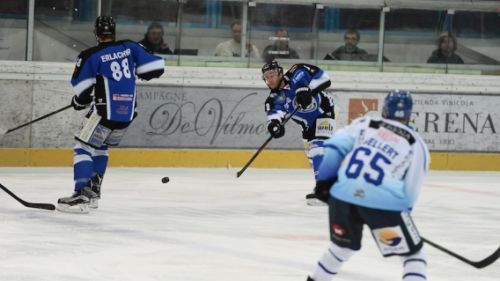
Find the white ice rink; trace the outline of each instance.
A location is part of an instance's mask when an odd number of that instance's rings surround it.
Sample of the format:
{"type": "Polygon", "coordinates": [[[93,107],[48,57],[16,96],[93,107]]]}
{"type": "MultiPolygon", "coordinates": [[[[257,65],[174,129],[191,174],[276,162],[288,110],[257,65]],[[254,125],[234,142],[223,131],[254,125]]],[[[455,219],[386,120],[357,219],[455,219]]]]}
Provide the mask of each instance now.
{"type": "MultiPolygon", "coordinates": [[[[110,168],[105,178],[100,208],[87,215],[28,209],[0,190],[0,281],[84,281],[138,280],[187,281],[304,281],[328,244],[327,207],[307,207],[303,196],[312,190],[313,182],[310,170],[266,170],[250,169],[238,180],[225,169],[171,169],[110,168]],[[170,176],[170,183],[161,183],[162,176],[170,176]]],[[[425,186],[413,215],[421,235],[473,260],[483,259],[500,246],[500,173],[431,172],[426,179],[425,186]]],[[[72,168],[0,168],[0,182],[26,201],[55,203],[58,197],[70,195],[72,191],[72,168]]],[[[354,281],[383,281],[400,280],[401,265],[398,258],[382,259],[369,233],[365,229],[363,248],[348,262],[335,280],[354,281]]],[[[500,261],[486,268],[478,270],[427,245],[428,259],[428,281],[500,281],[500,261]]]]}

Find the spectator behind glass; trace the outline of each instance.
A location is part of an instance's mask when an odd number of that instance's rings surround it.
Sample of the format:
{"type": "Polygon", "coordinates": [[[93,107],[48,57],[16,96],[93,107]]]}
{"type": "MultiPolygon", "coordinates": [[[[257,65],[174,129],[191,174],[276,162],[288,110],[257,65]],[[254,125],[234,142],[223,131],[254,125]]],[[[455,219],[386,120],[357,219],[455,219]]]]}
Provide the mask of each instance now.
{"type": "MultiPolygon", "coordinates": [[[[232,39],[224,42],[219,43],[214,51],[214,56],[235,57],[241,57],[241,34],[242,32],[240,23],[235,22],[231,24],[232,39]]],[[[260,58],[259,52],[256,46],[247,42],[247,51],[245,55],[247,57],[249,56],[255,58],[260,58]]]]}
{"type": "Polygon", "coordinates": [[[166,42],[164,42],[163,38],[164,32],[163,28],[161,24],[157,22],[152,22],[148,27],[147,32],[145,35],[144,39],[139,42],[142,45],[149,51],[153,53],[164,54],[173,54],[173,53],[166,42]]]}
{"type": "Polygon", "coordinates": [[[351,30],[346,31],[344,35],[344,39],[345,45],[337,48],[333,52],[329,53],[325,56],[324,60],[346,60],[357,61],[366,60],[368,55],[366,51],[356,46],[360,40],[360,35],[358,31],[354,29],[349,29],[351,30]]]}
{"type": "Polygon", "coordinates": [[[440,36],[438,42],[438,49],[434,51],[427,61],[427,63],[450,64],[465,64],[461,57],[456,54],[455,52],[457,48],[457,41],[454,35],[450,32],[443,32],[440,36]]]}
{"type": "Polygon", "coordinates": [[[278,28],[275,33],[275,37],[270,38],[271,41],[275,41],[274,44],[266,46],[263,52],[263,56],[266,63],[270,63],[277,58],[287,58],[298,59],[300,58],[297,52],[293,49],[289,47],[289,35],[287,30],[283,28],[278,28]]]}

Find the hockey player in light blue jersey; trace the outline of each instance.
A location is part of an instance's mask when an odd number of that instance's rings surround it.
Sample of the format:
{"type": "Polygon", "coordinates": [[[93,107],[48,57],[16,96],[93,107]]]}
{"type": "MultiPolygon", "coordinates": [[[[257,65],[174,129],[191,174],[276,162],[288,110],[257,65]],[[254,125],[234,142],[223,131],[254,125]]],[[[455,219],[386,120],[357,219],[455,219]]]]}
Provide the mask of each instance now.
{"type": "Polygon", "coordinates": [[[361,248],[361,243],[363,224],[368,226],[383,256],[401,255],[403,267],[402,281],[426,281],[426,257],[423,247],[423,242],[410,215],[419,194],[424,175],[428,168],[430,160],[428,148],[418,134],[408,125],[413,103],[408,91],[393,90],[385,98],[382,118],[361,117],[355,120],[348,126],[340,130],[324,144],[326,152],[319,171],[315,192],[318,198],[329,203],[330,231],[331,244],[318,263],[314,272],[307,280],[312,281],[329,281],[338,273],[342,264],[361,248]]]}
{"type": "Polygon", "coordinates": [[[90,109],[80,131],[75,135],[76,143],[74,147],[74,179],[75,183],[73,195],[58,199],[58,210],[69,212],[88,212],[88,208],[97,208],[97,203],[101,195],[101,185],[108,161],[108,146],[117,146],[125,133],[127,128],[136,116],[136,76],[145,80],[160,77],[164,71],[164,62],[162,58],[151,54],[140,45],[130,40],[115,41],[115,23],[112,17],[106,16],[99,16],[95,21],[94,32],[99,45],[81,52],[78,58],[71,81],[75,94],[72,99],[71,103],[76,110],[90,109]]]}
{"type": "MultiPolygon", "coordinates": [[[[335,122],[334,105],[332,97],[323,91],[331,85],[330,77],[322,70],[314,65],[304,64],[295,64],[283,75],[283,68],[275,61],[265,64],[262,68],[263,78],[266,84],[271,90],[270,94],[265,103],[265,109],[268,119],[268,131],[275,138],[281,138],[285,133],[285,129],[282,123],[285,118],[287,113],[291,115],[297,107],[298,109],[291,118],[302,127],[302,137],[307,143],[307,156],[312,164],[315,176],[316,177],[319,166],[323,157],[323,141],[332,136],[335,128],[335,122]]],[[[316,198],[314,193],[306,195],[307,203],[311,205],[315,204],[316,198]]]]}

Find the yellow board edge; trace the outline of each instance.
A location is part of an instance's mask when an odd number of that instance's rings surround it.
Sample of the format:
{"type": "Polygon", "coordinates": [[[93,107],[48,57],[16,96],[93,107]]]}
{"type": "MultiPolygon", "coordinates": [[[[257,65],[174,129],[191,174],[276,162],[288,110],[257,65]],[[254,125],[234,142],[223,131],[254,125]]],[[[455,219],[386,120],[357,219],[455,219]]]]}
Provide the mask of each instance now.
{"type": "MultiPolygon", "coordinates": [[[[109,166],[114,167],[194,167],[198,168],[207,167],[225,167],[229,165],[233,167],[243,167],[256,151],[254,150],[215,150],[193,149],[121,149],[110,149],[110,155],[109,166]]],[[[0,167],[60,167],[71,166],[73,162],[72,149],[37,149],[15,148],[0,148],[0,167]]],[[[431,169],[436,170],[491,171],[500,171],[500,153],[454,153],[432,152],[431,169]]],[[[252,164],[252,168],[309,168],[309,163],[304,152],[299,150],[264,150],[252,164]]]]}

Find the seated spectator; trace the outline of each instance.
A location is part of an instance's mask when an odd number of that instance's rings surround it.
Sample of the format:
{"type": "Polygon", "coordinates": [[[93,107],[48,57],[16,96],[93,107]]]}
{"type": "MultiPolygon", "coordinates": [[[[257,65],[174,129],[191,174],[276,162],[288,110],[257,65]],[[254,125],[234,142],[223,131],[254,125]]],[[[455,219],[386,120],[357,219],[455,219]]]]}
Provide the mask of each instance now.
{"type": "Polygon", "coordinates": [[[163,39],[164,32],[163,28],[161,24],[157,22],[152,22],[148,27],[147,32],[145,35],[144,39],[139,42],[142,45],[149,51],[153,53],[164,54],[173,54],[172,50],[170,49],[168,45],[163,39]]]}
{"type": "Polygon", "coordinates": [[[461,57],[456,54],[455,52],[457,48],[457,41],[454,35],[450,32],[443,32],[440,36],[438,42],[438,49],[434,51],[427,61],[427,63],[450,64],[465,64],[461,57]]]}
{"type": "Polygon", "coordinates": [[[283,28],[278,28],[275,33],[275,37],[271,37],[270,40],[275,41],[274,44],[266,46],[263,52],[263,56],[266,63],[270,63],[272,61],[277,58],[287,58],[298,59],[300,58],[297,52],[293,49],[289,47],[289,35],[287,30],[283,28]]]}
{"type": "Polygon", "coordinates": [[[351,30],[346,31],[344,35],[344,46],[339,47],[330,53],[325,56],[324,60],[348,60],[355,61],[370,60],[366,51],[356,46],[360,40],[360,35],[358,31],[353,29],[349,29],[351,30]]]}
{"type": "MultiPolygon", "coordinates": [[[[235,22],[231,24],[232,39],[228,41],[222,42],[218,44],[214,51],[214,56],[235,57],[241,57],[241,34],[242,32],[240,23],[235,22]]],[[[247,42],[247,48],[245,56],[247,57],[249,56],[255,58],[260,58],[259,52],[256,46],[247,42]]]]}

